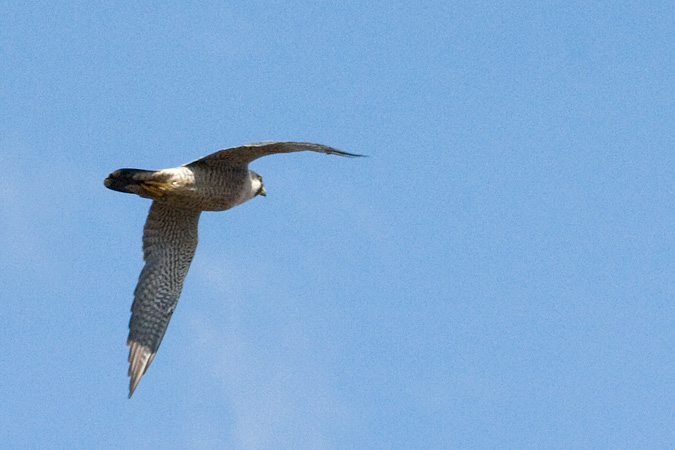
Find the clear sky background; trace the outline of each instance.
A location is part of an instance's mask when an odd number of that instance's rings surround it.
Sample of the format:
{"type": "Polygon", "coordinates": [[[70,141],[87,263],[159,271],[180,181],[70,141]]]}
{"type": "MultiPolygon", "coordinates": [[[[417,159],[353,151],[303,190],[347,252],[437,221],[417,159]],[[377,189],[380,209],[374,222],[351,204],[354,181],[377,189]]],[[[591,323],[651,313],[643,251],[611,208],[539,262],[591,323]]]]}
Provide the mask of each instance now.
{"type": "Polygon", "coordinates": [[[664,448],[675,442],[675,154],[675,8],[672,2],[323,1],[91,2],[17,2],[0,2],[0,439],[7,448],[235,448],[239,449],[664,448]],[[150,201],[104,189],[103,178],[118,167],[157,168],[177,166],[222,148],[262,140],[308,140],[371,157],[355,160],[308,153],[270,156],[250,166],[263,175],[268,194],[227,212],[202,214],[199,246],[179,303],[158,354],[131,401],[127,399],[127,328],[133,291],[142,266],[141,233],[150,201]]]}

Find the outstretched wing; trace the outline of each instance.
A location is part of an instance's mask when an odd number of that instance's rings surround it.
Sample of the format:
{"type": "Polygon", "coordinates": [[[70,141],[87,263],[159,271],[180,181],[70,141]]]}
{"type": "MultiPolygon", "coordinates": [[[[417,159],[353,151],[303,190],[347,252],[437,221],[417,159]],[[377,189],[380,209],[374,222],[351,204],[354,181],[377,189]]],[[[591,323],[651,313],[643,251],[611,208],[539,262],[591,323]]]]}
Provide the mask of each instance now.
{"type": "Polygon", "coordinates": [[[258,158],[268,155],[279,153],[286,153],[304,151],[311,151],[348,157],[360,157],[365,155],[354,154],[349,153],[326,146],[318,144],[303,142],[279,142],[270,141],[266,142],[253,143],[221,150],[185,165],[199,164],[214,165],[224,164],[233,165],[241,164],[245,165],[258,158]]]}
{"type": "Polygon", "coordinates": [[[130,397],[155,356],[176,305],[182,289],[183,283],[197,246],[199,211],[178,209],[159,201],[154,201],[151,206],[144,229],[143,240],[143,253],[145,264],[135,290],[127,344],[130,349],[129,357],[130,397]]]}

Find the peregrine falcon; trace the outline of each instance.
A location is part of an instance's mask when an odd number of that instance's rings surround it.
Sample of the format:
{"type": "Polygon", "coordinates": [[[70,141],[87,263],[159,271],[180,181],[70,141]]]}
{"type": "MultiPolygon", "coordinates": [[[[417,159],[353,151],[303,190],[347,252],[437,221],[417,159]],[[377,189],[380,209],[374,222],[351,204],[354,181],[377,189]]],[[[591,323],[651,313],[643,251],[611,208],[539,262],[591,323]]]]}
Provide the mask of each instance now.
{"type": "Polygon", "coordinates": [[[198,220],[202,211],[223,211],[243,203],[259,195],[266,196],[261,176],[248,168],[248,164],[256,159],[271,154],[310,151],[349,157],[364,156],[345,152],[323,145],[300,142],[260,142],[222,150],[178,167],[160,170],[120,169],[113,172],[103,182],[108,189],[134,194],[153,200],[144,228],[143,237],[143,257],[145,264],[142,270],[134,293],[127,345],[129,349],[129,399],[156,354],[180,295],[185,277],[195,252],[198,240],[198,220]]]}

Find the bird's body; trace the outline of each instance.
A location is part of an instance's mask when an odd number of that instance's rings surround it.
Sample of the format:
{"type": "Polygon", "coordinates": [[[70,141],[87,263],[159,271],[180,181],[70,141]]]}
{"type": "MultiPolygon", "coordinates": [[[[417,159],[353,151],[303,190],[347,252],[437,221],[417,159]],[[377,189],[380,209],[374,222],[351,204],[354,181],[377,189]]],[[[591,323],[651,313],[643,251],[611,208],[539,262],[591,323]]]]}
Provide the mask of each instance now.
{"type": "Polygon", "coordinates": [[[130,349],[129,357],[130,397],[156,354],[180,295],[184,280],[196,249],[199,217],[202,211],[223,211],[243,203],[259,195],[266,195],[261,176],[248,169],[248,163],[267,154],[294,152],[306,150],[343,156],[360,156],[317,144],[294,142],[265,142],[222,150],[179,167],[155,171],[135,169],[120,169],[110,174],[104,181],[105,186],[113,190],[135,194],[153,200],[144,229],[143,238],[143,255],[145,263],[135,290],[127,344],[130,349]]]}
{"type": "Polygon", "coordinates": [[[192,167],[183,166],[175,168],[152,171],[133,169],[123,169],[113,172],[109,178],[109,188],[125,192],[135,193],[142,197],[163,201],[173,206],[201,211],[222,211],[242,203],[248,199],[246,194],[250,192],[250,174],[247,168],[235,167],[231,168],[225,167],[206,168],[196,165],[192,167]]]}

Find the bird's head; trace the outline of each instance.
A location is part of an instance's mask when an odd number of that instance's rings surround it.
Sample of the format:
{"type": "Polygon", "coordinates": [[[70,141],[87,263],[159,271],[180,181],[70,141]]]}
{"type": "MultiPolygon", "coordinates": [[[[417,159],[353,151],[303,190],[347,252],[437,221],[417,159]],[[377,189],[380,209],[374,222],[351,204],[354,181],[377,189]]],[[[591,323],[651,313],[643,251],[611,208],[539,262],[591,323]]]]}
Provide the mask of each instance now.
{"type": "Polygon", "coordinates": [[[254,197],[259,195],[266,196],[266,192],[263,183],[262,177],[254,171],[250,171],[251,179],[251,186],[254,193],[254,197]]]}

